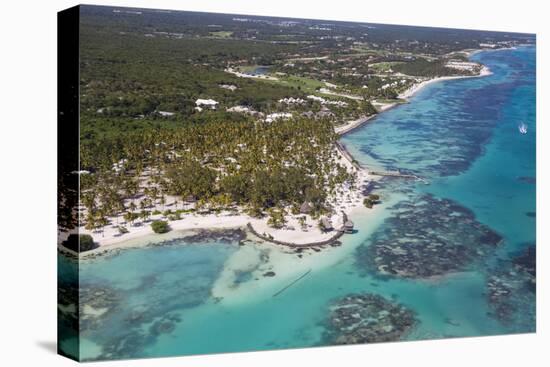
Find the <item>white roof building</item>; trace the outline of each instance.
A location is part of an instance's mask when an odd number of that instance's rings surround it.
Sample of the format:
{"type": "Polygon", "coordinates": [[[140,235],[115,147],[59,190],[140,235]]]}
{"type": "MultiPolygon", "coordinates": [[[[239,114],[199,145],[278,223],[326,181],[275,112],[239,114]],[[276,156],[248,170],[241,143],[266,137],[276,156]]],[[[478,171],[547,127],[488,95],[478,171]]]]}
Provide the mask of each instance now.
{"type": "Polygon", "coordinates": [[[290,98],[283,98],[278,101],[279,103],[292,104],[302,104],[306,101],[300,98],[288,97],[290,98]]]}
{"type": "Polygon", "coordinates": [[[242,106],[238,105],[227,109],[228,112],[233,112],[248,113],[252,111],[249,107],[245,106],[242,106]]]}
{"type": "Polygon", "coordinates": [[[272,122],[279,119],[287,119],[292,117],[292,114],[290,113],[283,112],[281,113],[274,113],[267,115],[265,121],[268,122],[272,122]]]}
{"type": "Polygon", "coordinates": [[[195,103],[197,107],[198,107],[202,106],[210,108],[215,109],[219,103],[219,102],[216,101],[211,99],[197,99],[195,103]]]}
{"type": "Polygon", "coordinates": [[[219,85],[220,88],[229,90],[233,91],[237,89],[237,86],[230,84],[223,84],[219,85]]]}
{"type": "Polygon", "coordinates": [[[340,101],[328,100],[324,98],[313,95],[308,95],[306,98],[319,102],[323,105],[334,105],[340,107],[344,107],[348,106],[348,103],[344,101],[340,101]]]}
{"type": "Polygon", "coordinates": [[[325,102],[325,99],[324,98],[313,95],[308,95],[307,98],[309,99],[323,103],[325,102]]]}
{"type": "Polygon", "coordinates": [[[169,117],[174,115],[176,113],[165,111],[157,111],[158,114],[164,117],[169,117]]]}
{"type": "Polygon", "coordinates": [[[480,65],[474,62],[468,62],[453,60],[451,60],[447,62],[445,66],[448,67],[460,70],[462,70],[473,71],[480,65]]]}

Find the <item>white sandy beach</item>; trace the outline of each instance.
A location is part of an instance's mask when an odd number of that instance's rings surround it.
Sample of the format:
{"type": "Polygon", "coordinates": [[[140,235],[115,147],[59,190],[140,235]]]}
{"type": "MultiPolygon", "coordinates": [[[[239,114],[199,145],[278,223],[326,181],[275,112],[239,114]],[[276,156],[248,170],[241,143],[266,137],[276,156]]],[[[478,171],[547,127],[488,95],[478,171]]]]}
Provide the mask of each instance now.
{"type": "Polygon", "coordinates": [[[377,115],[372,115],[370,116],[365,116],[358,118],[359,119],[349,121],[342,125],[335,127],[335,132],[340,135],[346,134],[348,132],[352,130],[365,123],[376,116],[377,115]]]}
{"type": "MultiPolygon", "coordinates": [[[[268,218],[253,218],[245,213],[241,207],[236,210],[230,211],[229,210],[214,214],[202,214],[190,213],[182,214],[182,219],[169,221],[172,232],[211,228],[216,229],[243,227],[250,223],[258,234],[270,236],[275,240],[296,244],[305,244],[327,240],[335,235],[335,231],[323,232],[318,226],[318,219],[313,219],[310,215],[298,214],[294,215],[290,214],[286,215],[286,222],[283,228],[277,229],[267,225],[268,218]],[[305,227],[301,226],[299,218],[306,216],[305,227]]],[[[167,220],[162,214],[151,215],[150,220],[137,222],[133,226],[127,223],[120,217],[111,219],[111,224],[105,226],[102,231],[90,231],[81,227],[79,230],[81,234],[88,234],[92,236],[95,242],[99,244],[99,249],[87,252],[83,255],[110,249],[136,245],[140,241],[134,241],[146,236],[152,240],[156,237],[159,241],[165,238],[170,234],[155,234],[150,225],[153,220],[167,220]],[[119,225],[125,225],[129,233],[119,234],[119,225]]],[[[340,150],[335,149],[339,163],[356,176],[356,187],[342,187],[332,196],[328,197],[328,203],[333,207],[334,213],[330,218],[335,229],[341,228],[343,224],[343,213],[349,214],[352,210],[363,206],[361,188],[364,183],[377,178],[368,175],[367,171],[356,167],[340,150]]],[[[156,209],[163,212],[164,208],[157,205],[156,209]]],[[[176,198],[169,197],[167,201],[172,201],[176,198]]]]}
{"type": "Polygon", "coordinates": [[[451,76],[439,77],[431,79],[426,80],[412,86],[408,89],[399,95],[398,98],[403,99],[408,99],[412,97],[416,93],[426,86],[435,83],[442,81],[449,80],[470,78],[474,78],[487,76],[493,74],[487,66],[483,66],[479,74],[477,75],[451,76]]]}

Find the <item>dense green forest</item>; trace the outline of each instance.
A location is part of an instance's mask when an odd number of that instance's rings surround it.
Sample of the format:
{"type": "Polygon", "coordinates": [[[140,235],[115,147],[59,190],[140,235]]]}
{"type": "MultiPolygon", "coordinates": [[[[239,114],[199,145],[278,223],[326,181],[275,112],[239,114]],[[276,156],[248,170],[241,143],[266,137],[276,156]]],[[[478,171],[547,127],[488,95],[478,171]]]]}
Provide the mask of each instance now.
{"type": "Polygon", "coordinates": [[[479,43],[500,42],[534,42],[532,35],[517,33],[455,29],[369,23],[356,23],[309,19],[285,18],[192,12],[104,7],[84,7],[82,9],[83,18],[82,23],[104,30],[113,30],[132,33],[164,32],[172,38],[213,37],[215,31],[229,32],[231,38],[242,40],[253,40],[267,42],[276,42],[280,45],[304,45],[300,50],[300,54],[310,54],[316,56],[324,52],[332,52],[337,48],[345,48],[356,42],[369,42],[372,47],[397,52],[429,53],[440,55],[453,51],[479,47],[479,43]]]}
{"type": "Polygon", "coordinates": [[[400,72],[404,74],[415,76],[425,76],[432,77],[452,75],[460,74],[460,72],[455,69],[452,69],[445,67],[446,60],[436,60],[432,61],[421,58],[416,59],[408,62],[395,64],[393,68],[395,71],[400,72]]]}
{"type": "Polygon", "coordinates": [[[251,44],[249,49],[240,45],[236,45],[236,41],[151,39],[134,35],[107,35],[89,28],[83,28],[81,39],[81,111],[87,119],[96,120],[100,117],[135,117],[148,116],[156,110],[176,112],[178,117],[184,117],[185,121],[196,120],[193,115],[196,98],[213,98],[226,106],[239,105],[249,105],[259,110],[266,109],[276,100],[291,95],[301,95],[300,91],[293,88],[271,84],[260,84],[252,80],[240,78],[223,71],[223,66],[215,66],[234,58],[238,59],[244,55],[261,54],[268,51],[251,44]],[[237,89],[232,91],[221,88],[220,85],[236,85],[237,89]]]}

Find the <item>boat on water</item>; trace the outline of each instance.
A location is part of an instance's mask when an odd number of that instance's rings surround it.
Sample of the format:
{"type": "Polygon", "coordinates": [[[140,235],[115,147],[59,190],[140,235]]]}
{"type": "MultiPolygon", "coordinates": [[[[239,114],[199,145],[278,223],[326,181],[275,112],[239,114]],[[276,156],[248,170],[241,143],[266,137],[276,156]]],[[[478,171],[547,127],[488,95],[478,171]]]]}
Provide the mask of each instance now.
{"type": "Polygon", "coordinates": [[[518,127],[519,132],[522,134],[526,134],[527,132],[527,125],[526,125],[522,122],[518,127]]]}

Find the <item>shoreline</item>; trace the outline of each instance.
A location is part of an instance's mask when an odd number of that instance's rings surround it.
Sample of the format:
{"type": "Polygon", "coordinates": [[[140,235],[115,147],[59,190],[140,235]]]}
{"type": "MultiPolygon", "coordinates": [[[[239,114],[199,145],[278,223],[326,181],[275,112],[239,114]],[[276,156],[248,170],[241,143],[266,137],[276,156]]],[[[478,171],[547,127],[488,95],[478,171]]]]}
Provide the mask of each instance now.
{"type": "MultiPolygon", "coordinates": [[[[286,215],[286,224],[281,228],[269,227],[267,215],[261,218],[254,218],[245,213],[243,208],[239,207],[223,210],[218,213],[202,214],[191,213],[183,214],[181,219],[170,221],[161,214],[153,215],[148,220],[139,222],[135,226],[122,221],[120,216],[111,218],[111,223],[104,227],[103,231],[90,231],[80,227],[78,233],[91,235],[99,247],[93,250],[82,252],[81,256],[92,252],[96,253],[105,250],[126,247],[128,242],[138,242],[142,238],[154,238],[160,240],[166,235],[175,232],[198,230],[238,228],[245,228],[251,225],[257,233],[281,243],[288,243],[298,246],[305,247],[306,244],[325,243],[334,237],[338,230],[344,227],[345,218],[354,210],[363,206],[363,185],[379,178],[369,175],[367,170],[358,165],[350,154],[337,142],[334,147],[334,152],[337,160],[347,171],[355,176],[356,182],[352,188],[343,186],[336,192],[329,195],[326,202],[332,209],[331,213],[323,216],[331,222],[334,229],[327,232],[322,231],[318,225],[320,218],[314,218],[308,214],[302,213],[286,215]],[[167,221],[171,229],[167,234],[155,234],[150,225],[155,220],[167,221]],[[119,234],[118,225],[125,225],[130,232],[123,234],[119,234]],[[299,219],[305,217],[304,223],[299,219]]],[[[64,248],[62,244],[58,244],[59,248],[64,248]]]]}
{"type": "Polygon", "coordinates": [[[340,126],[335,127],[335,131],[338,135],[342,136],[352,131],[361,126],[365,123],[376,118],[380,114],[389,110],[405,102],[395,102],[393,103],[381,103],[381,106],[376,114],[371,115],[359,118],[355,120],[348,121],[347,123],[340,126]]]}
{"type": "MultiPolygon", "coordinates": [[[[246,228],[250,226],[257,232],[278,242],[294,244],[298,246],[318,242],[323,243],[333,237],[338,230],[327,232],[321,232],[316,226],[316,220],[308,217],[306,229],[300,230],[296,215],[292,215],[287,226],[283,229],[276,229],[268,226],[265,219],[252,218],[240,211],[236,214],[236,212],[226,211],[221,214],[187,215],[182,219],[168,222],[172,230],[167,234],[202,229],[211,229],[246,228]]],[[[86,256],[91,253],[96,253],[112,249],[128,247],[128,243],[135,242],[149,238],[161,239],[165,235],[155,234],[149,224],[154,220],[166,220],[163,216],[154,217],[138,226],[129,227],[130,232],[123,235],[117,235],[118,225],[113,224],[104,230],[105,233],[100,234],[87,231],[81,228],[79,234],[90,234],[99,245],[96,249],[81,253],[79,256],[86,256]]],[[[399,95],[400,101],[382,104],[377,114],[362,117],[335,128],[335,133],[342,136],[371,121],[380,114],[406,102],[426,86],[442,81],[458,79],[484,77],[492,74],[489,68],[483,65],[478,75],[468,75],[437,77],[414,84],[399,95]]],[[[361,198],[363,197],[360,186],[365,182],[377,179],[368,174],[368,170],[355,163],[354,157],[337,141],[335,148],[340,157],[340,161],[351,171],[355,173],[358,180],[358,187],[332,199],[335,205],[340,204],[340,208],[334,210],[349,215],[355,208],[362,207],[361,198]],[[343,204],[346,195],[348,204],[343,204]]],[[[334,228],[340,228],[343,224],[338,215],[333,215],[328,217],[334,224],[334,228]]],[[[59,248],[66,252],[76,254],[59,243],[59,248]]]]}
{"type": "Polygon", "coordinates": [[[400,94],[398,97],[402,99],[408,100],[421,90],[428,85],[443,81],[464,79],[471,78],[477,78],[492,75],[492,73],[488,67],[483,65],[478,75],[468,75],[446,76],[438,77],[426,80],[412,86],[408,89],[400,94]]]}
{"type": "Polygon", "coordinates": [[[81,259],[87,259],[109,254],[115,251],[120,250],[143,248],[155,243],[176,240],[180,239],[183,240],[187,237],[195,235],[200,230],[221,231],[235,229],[241,229],[245,230],[246,226],[235,225],[233,226],[222,226],[216,227],[214,226],[208,227],[186,228],[174,229],[169,232],[163,234],[149,233],[115,242],[108,245],[101,245],[94,249],[77,254],[77,253],[60,245],[58,247],[61,252],[66,252],[81,259]]]}
{"type": "MultiPolygon", "coordinates": [[[[367,171],[359,166],[336,145],[335,152],[341,164],[356,176],[356,185],[352,188],[345,188],[339,193],[329,196],[328,204],[333,207],[333,213],[324,216],[333,223],[334,231],[323,232],[317,225],[319,218],[315,219],[307,214],[287,214],[284,228],[272,228],[267,223],[267,217],[257,218],[251,217],[240,208],[236,210],[224,210],[218,213],[204,214],[184,214],[181,219],[170,221],[160,214],[151,216],[149,220],[140,222],[135,227],[121,221],[120,217],[111,219],[111,223],[101,231],[92,232],[81,227],[79,229],[79,234],[89,234],[99,246],[92,250],[80,253],[80,257],[98,253],[107,250],[128,247],[137,242],[163,240],[175,233],[198,230],[241,228],[246,229],[250,224],[257,233],[282,243],[288,243],[298,246],[306,247],[307,244],[324,243],[333,238],[339,230],[335,229],[343,227],[346,216],[359,207],[363,207],[362,198],[363,185],[370,181],[378,178],[369,175],[367,171]],[[164,234],[155,234],[150,225],[154,220],[163,220],[168,222],[171,230],[164,234]],[[118,224],[127,226],[129,232],[121,235],[118,231],[118,224]],[[305,224],[300,223],[299,217],[306,217],[305,224]]],[[[66,249],[62,244],[58,244],[59,249],[76,256],[76,252],[66,249]]]]}
{"type": "MultiPolygon", "coordinates": [[[[256,229],[250,231],[250,218],[242,218],[244,220],[225,222],[226,217],[218,217],[219,221],[205,225],[196,225],[192,226],[187,223],[173,228],[168,233],[158,234],[153,232],[133,234],[135,236],[109,242],[89,251],[78,253],[59,244],[58,251],[80,259],[93,259],[100,256],[109,254],[118,250],[142,248],[156,243],[181,239],[183,241],[187,237],[195,235],[198,231],[212,231],[212,232],[236,229],[243,230],[246,235],[244,241],[252,241],[254,245],[261,246],[267,246],[272,249],[278,249],[279,252],[286,254],[295,254],[297,250],[305,253],[316,254],[318,249],[326,249],[339,247],[332,244],[337,234],[339,239],[345,234],[335,229],[324,234],[326,238],[322,239],[317,238],[318,243],[306,243],[280,244],[270,239],[265,239],[255,233],[256,229]]],[[[370,209],[360,206],[354,208],[347,213],[351,218],[360,215],[362,218],[369,217],[379,211],[377,209],[384,205],[379,205],[370,209]]]]}
{"type": "MultiPolygon", "coordinates": [[[[399,101],[391,103],[383,104],[380,109],[376,114],[349,121],[343,125],[335,127],[336,134],[342,136],[354,130],[378,116],[382,113],[387,111],[404,103],[408,103],[412,97],[428,85],[447,80],[454,80],[470,78],[477,78],[492,75],[491,71],[487,66],[483,65],[478,75],[465,75],[449,76],[437,77],[425,80],[419,83],[415,83],[409,88],[400,94],[398,96],[399,101]]],[[[472,51],[472,55],[476,52],[486,51],[484,50],[477,50],[472,51]]]]}

